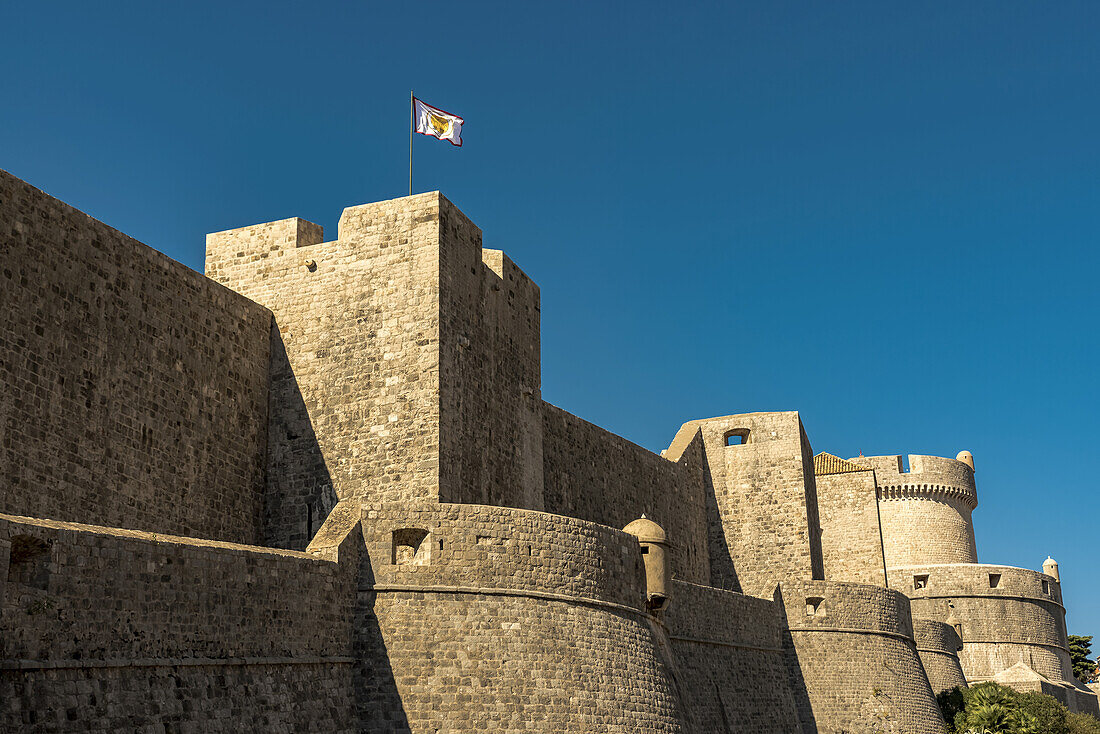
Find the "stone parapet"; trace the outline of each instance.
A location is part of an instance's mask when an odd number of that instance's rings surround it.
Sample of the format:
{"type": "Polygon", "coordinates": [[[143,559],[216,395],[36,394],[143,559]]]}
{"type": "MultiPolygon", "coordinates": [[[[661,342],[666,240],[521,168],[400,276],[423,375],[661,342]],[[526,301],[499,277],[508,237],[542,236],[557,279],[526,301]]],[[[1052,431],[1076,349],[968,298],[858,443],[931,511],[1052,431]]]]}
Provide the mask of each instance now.
{"type": "Polygon", "coordinates": [[[357,693],[362,726],[369,730],[407,727],[416,733],[444,730],[457,720],[470,730],[562,732],[566,731],[689,732],[689,711],[676,676],[669,638],[663,627],[645,611],[645,575],[639,543],[633,535],[598,524],[539,512],[486,506],[447,504],[400,511],[366,506],[361,513],[369,570],[360,578],[359,624],[378,633],[362,639],[357,655],[362,662],[357,693]],[[379,679],[392,680],[392,687],[378,685],[379,679]]]}
{"type": "Polygon", "coordinates": [[[956,498],[972,510],[977,507],[977,494],[974,479],[974,470],[967,464],[959,460],[933,456],[909,455],[909,471],[903,471],[903,464],[901,455],[888,456],[858,457],[847,460],[853,463],[873,468],[881,496],[886,499],[922,496],[956,498]]]}
{"type": "Polygon", "coordinates": [[[0,612],[0,731],[138,730],[172,720],[184,730],[232,731],[247,721],[266,721],[277,730],[303,730],[319,724],[332,731],[352,731],[352,618],[356,565],[351,547],[340,564],[303,553],[0,514],[0,538],[19,550],[0,567],[0,580],[6,580],[0,612]]]}

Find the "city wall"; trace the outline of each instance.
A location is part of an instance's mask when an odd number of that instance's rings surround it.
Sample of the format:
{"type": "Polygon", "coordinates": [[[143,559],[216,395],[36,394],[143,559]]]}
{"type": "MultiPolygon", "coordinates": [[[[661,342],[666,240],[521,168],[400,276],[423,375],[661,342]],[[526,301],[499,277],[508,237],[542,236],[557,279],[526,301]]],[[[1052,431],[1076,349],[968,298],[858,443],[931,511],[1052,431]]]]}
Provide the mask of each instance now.
{"type": "Polygon", "coordinates": [[[620,529],[643,515],[659,523],[668,534],[672,547],[672,568],[677,578],[696,583],[709,584],[709,562],[706,530],[707,526],[701,440],[692,441],[677,461],[670,461],[548,403],[543,403],[544,506],[547,511],[585,519],[620,529]]]}
{"type": "Polygon", "coordinates": [[[831,580],[880,585],[885,585],[885,562],[874,470],[826,453],[820,453],[814,457],[815,476],[821,528],[821,543],[825,577],[831,580]]]}
{"type": "Polygon", "coordinates": [[[579,731],[624,732],[690,732],[688,709],[665,631],[645,612],[645,577],[639,543],[634,536],[591,522],[527,510],[474,505],[442,504],[407,508],[406,512],[368,506],[361,510],[367,564],[359,588],[358,620],[379,632],[375,639],[365,639],[357,654],[363,664],[360,713],[365,730],[458,731],[454,722],[462,721],[461,731],[579,731]],[[379,665],[392,666],[395,690],[375,686],[379,665]]]}
{"type": "Polygon", "coordinates": [[[0,382],[5,388],[0,404],[0,488],[5,512],[246,543],[258,543],[266,436],[270,312],[239,295],[0,170],[0,241],[6,259],[0,269],[0,382]]]}
{"type": "Polygon", "coordinates": [[[723,590],[678,581],[673,584],[673,596],[664,620],[672,642],[681,688],[685,693],[695,732],[722,734],[741,731],[764,732],[793,732],[799,730],[795,693],[787,670],[782,639],[782,612],[778,605],[770,601],[723,590]]]}
{"type": "Polygon", "coordinates": [[[262,722],[267,730],[302,730],[321,726],[332,731],[352,731],[352,608],[357,554],[353,543],[346,545],[342,564],[299,553],[110,528],[0,515],[0,535],[9,549],[0,572],[5,579],[0,624],[0,729],[11,731],[133,730],[162,725],[173,731],[239,731],[262,722]]]}
{"type": "Polygon", "coordinates": [[[1052,682],[1074,686],[1059,582],[1044,574],[1026,569],[984,564],[954,564],[904,567],[890,570],[890,586],[910,597],[915,616],[959,624],[963,646],[958,658],[969,682],[988,680],[1020,662],[1052,682]]]}
{"type": "Polygon", "coordinates": [[[951,624],[927,619],[914,618],[913,623],[916,648],[934,693],[938,693],[967,685],[957,653],[962,647],[962,641],[951,624]]]}
{"type": "Polygon", "coordinates": [[[664,456],[671,461],[680,461],[697,440],[702,442],[711,586],[757,595],[770,594],[769,582],[774,578],[819,579],[824,577],[812,450],[797,412],[745,414],[693,421],[682,426],[664,456]]]}
{"type": "Polygon", "coordinates": [[[836,734],[843,732],[895,731],[916,734],[943,734],[943,720],[916,649],[908,599],[898,592],[867,585],[819,581],[783,581],[776,587],[775,598],[784,611],[786,657],[791,677],[806,694],[797,702],[803,733],[836,734]]]}

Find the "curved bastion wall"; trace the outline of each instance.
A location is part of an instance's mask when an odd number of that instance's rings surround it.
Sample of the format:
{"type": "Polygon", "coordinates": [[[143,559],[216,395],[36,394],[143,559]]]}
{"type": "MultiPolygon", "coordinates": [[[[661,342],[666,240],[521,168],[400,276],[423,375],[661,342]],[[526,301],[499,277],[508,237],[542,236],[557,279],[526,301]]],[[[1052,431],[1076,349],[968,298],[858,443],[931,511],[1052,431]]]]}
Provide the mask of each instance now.
{"type": "Polygon", "coordinates": [[[661,627],[646,612],[645,574],[640,546],[635,536],[595,523],[533,511],[477,505],[443,504],[396,510],[364,507],[361,513],[367,560],[362,572],[356,614],[358,628],[378,631],[359,640],[359,714],[365,730],[451,731],[457,721],[465,731],[622,732],[688,732],[688,711],[674,671],[670,642],[661,627]],[[392,689],[378,684],[392,679],[392,689]]]}
{"type": "Polygon", "coordinates": [[[858,731],[896,731],[914,734],[943,734],[943,720],[916,649],[908,599],[903,594],[884,588],[852,583],[817,581],[782,581],[775,590],[775,600],[783,605],[788,667],[795,691],[806,691],[797,703],[803,732],[825,734],[858,731]]]}
{"type": "Polygon", "coordinates": [[[902,456],[857,457],[849,461],[874,468],[878,492],[883,544],[887,567],[914,565],[925,563],[976,563],[978,559],[971,513],[978,504],[973,469],[962,461],[935,456],[909,455],[909,471],[903,471],[902,456]]]}
{"type": "Polygon", "coordinates": [[[934,694],[958,687],[966,687],[966,680],[958,656],[962,643],[953,626],[945,622],[919,618],[914,618],[913,623],[916,648],[934,694]]]}
{"type": "Polygon", "coordinates": [[[674,649],[680,683],[690,709],[695,733],[739,731],[766,732],[791,732],[799,729],[795,700],[784,657],[781,608],[771,601],[720,589],[675,581],[670,605],[663,619],[674,649]]]}
{"type": "Polygon", "coordinates": [[[1073,676],[1066,636],[1060,584],[1051,577],[1029,569],[983,564],[951,564],[900,567],[888,569],[891,587],[909,596],[915,617],[959,623],[963,645],[958,658],[969,682],[987,680],[1020,662],[1051,681],[1072,682],[1073,676]]]}

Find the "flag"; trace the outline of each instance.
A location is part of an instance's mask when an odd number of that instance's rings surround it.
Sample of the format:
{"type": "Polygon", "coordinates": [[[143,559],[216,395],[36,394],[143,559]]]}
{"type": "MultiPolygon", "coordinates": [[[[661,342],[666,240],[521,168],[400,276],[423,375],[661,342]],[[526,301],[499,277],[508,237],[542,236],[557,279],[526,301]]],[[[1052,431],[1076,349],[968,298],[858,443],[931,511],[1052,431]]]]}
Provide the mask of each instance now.
{"type": "Polygon", "coordinates": [[[462,145],[461,132],[464,120],[460,117],[431,106],[414,97],[414,110],[415,132],[435,137],[441,140],[446,140],[459,147],[462,145]]]}

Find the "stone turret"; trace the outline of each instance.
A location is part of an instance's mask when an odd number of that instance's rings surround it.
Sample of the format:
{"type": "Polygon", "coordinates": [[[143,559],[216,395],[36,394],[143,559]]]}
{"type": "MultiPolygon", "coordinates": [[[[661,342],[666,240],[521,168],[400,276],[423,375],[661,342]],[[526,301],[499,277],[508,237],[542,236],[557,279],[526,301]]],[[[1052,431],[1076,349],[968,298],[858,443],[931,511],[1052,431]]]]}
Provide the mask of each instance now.
{"type": "Polygon", "coordinates": [[[1059,566],[1056,560],[1049,556],[1042,565],[1043,573],[1054,578],[1060,584],[1059,566]]]}
{"type": "Polygon", "coordinates": [[[658,612],[666,608],[670,597],[671,575],[668,540],[664,529],[643,514],[640,518],[631,522],[624,528],[624,532],[636,536],[640,545],[646,574],[647,606],[652,612],[658,612]]]}

